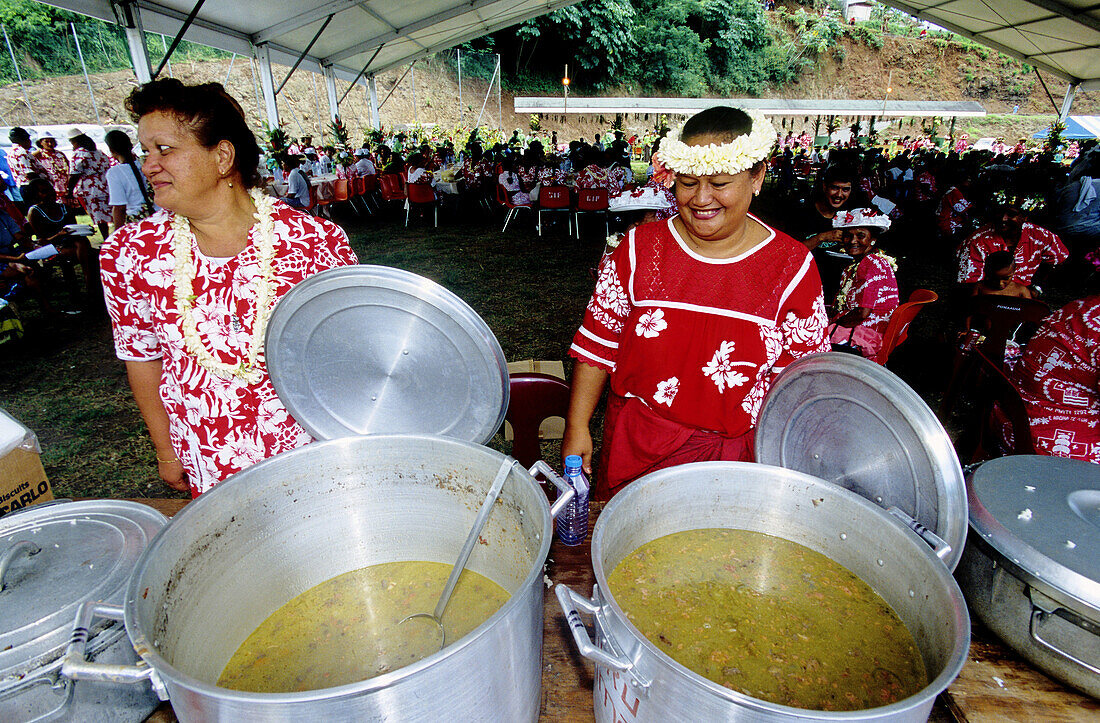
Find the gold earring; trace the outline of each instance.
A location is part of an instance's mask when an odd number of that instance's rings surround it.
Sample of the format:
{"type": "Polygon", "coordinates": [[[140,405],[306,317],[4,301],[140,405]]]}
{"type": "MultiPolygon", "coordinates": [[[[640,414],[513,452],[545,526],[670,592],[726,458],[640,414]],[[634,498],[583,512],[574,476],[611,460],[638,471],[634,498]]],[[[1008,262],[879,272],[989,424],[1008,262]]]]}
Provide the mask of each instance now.
{"type": "Polygon", "coordinates": [[[231,180],[228,181],[228,186],[229,188],[233,188],[233,184],[231,180]]]}

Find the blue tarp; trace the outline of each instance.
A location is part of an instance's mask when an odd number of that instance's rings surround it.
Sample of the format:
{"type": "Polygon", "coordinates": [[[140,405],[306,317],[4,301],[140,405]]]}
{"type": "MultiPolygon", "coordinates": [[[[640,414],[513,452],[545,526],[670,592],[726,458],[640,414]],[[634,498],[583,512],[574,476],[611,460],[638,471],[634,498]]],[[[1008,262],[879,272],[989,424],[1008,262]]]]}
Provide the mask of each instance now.
{"type": "MultiPolygon", "coordinates": [[[[1100,116],[1069,116],[1066,122],[1066,129],[1062,135],[1063,139],[1070,140],[1100,139],[1100,116]]],[[[1047,137],[1047,129],[1045,128],[1033,134],[1033,138],[1040,139],[1047,137]]]]}

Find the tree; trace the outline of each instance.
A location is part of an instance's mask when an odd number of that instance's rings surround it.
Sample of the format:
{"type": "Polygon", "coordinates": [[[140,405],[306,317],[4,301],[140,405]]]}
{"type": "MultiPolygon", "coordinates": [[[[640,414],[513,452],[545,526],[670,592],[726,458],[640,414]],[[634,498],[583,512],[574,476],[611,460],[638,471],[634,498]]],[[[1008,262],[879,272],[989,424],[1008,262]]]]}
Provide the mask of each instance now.
{"type": "Polygon", "coordinates": [[[575,69],[574,74],[586,78],[595,87],[619,81],[625,69],[633,66],[635,53],[634,30],[635,9],[629,0],[589,0],[522,23],[514,29],[499,32],[493,37],[496,46],[511,46],[514,53],[514,70],[516,74],[529,72],[557,74],[565,62],[575,69]],[[535,54],[541,48],[543,53],[535,54]]]}

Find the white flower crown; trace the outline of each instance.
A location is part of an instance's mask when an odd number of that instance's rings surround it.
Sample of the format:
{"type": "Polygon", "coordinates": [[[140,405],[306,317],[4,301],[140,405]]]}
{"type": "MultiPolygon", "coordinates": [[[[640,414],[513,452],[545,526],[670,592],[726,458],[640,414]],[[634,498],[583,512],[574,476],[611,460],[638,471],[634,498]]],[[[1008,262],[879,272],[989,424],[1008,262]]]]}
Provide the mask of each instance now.
{"type": "Polygon", "coordinates": [[[685,144],[681,139],[683,126],[661,141],[657,159],[666,168],[675,172],[698,176],[725,174],[734,175],[748,169],[769,156],[776,142],[776,133],[770,121],[759,111],[749,110],[743,111],[753,120],[750,133],[742,135],[727,143],[702,146],[685,144]]]}

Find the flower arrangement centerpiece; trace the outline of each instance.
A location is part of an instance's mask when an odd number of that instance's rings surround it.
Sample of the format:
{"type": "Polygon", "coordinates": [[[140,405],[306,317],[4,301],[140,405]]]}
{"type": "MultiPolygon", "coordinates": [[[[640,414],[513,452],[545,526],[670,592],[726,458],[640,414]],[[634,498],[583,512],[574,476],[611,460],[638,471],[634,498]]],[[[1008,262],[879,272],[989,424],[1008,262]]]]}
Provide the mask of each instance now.
{"type": "Polygon", "coordinates": [[[268,149],[273,155],[283,151],[288,147],[290,140],[286,132],[279,126],[270,126],[265,123],[264,128],[268,149]]]}
{"type": "Polygon", "coordinates": [[[345,147],[349,146],[349,134],[345,125],[337,114],[330,124],[330,128],[335,140],[335,145],[345,147]]]}
{"type": "Polygon", "coordinates": [[[345,147],[340,147],[335,150],[333,158],[334,162],[345,169],[350,166],[355,162],[352,153],[345,147]]]}
{"type": "Polygon", "coordinates": [[[384,126],[381,126],[377,129],[370,129],[365,134],[364,140],[366,145],[375,146],[382,144],[384,142],[385,138],[384,126]]]}

